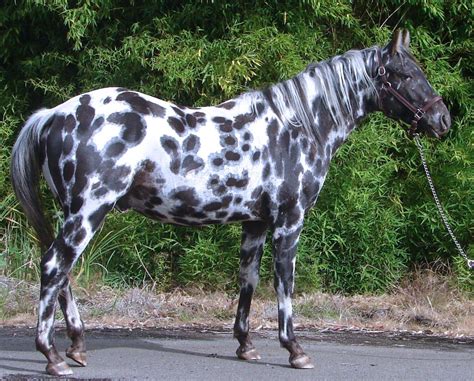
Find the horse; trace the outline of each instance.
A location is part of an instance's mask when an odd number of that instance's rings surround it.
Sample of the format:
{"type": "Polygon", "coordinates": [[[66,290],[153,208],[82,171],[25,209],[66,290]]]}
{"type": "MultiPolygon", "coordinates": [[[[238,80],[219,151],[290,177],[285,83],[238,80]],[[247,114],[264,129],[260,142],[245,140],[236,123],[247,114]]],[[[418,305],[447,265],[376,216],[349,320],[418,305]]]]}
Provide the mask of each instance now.
{"type": "Polygon", "coordinates": [[[69,274],[79,257],[112,209],[123,211],[131,209],[161,222],[187,226],[198,226],[241,222],[242,226],[239,279],[240,292],[233,334],[238,341],[237,357],[244,360],[259,360],[260,356],[249,336],[249,313],[252,297],[259,279],[259,269],[267,232],[271,235],[274,270],[274,283],[278,304],[279,342],[289,353],[289,364],[295,368],[314,368],[313,362],[296,340],[292,319],[292,301],[297,247],[306,212],[315,204],[326,177],[331,160],[338,148],[368,114],[381,111],[388,117],[411,125],[410,132],[439,138],[447,133],[451,124],[450,112],[429,83],[409,49],[410,36],[407,30],[396,30],[386,46],[352,50],[324,61],[311,64],[294,77],[261,90],[248,92],[215,106],[195,108],[181,106],[123,88],[104,88],[79,95],[51,109],[40,109],[27,120],[12,150],[11,179],[14,191],[45,252],[41,260],[41,282],[36,341],[36,347],[47,359],[46,373],[57,376],[71,375],[72,371],[54,345],[54,316],[58,300],[65,318],[67,333],[72,342],[65,355],[82,366],[87,365],[83,323],[71,289],[69,274]],[[55,237],[45,217],[38,190],[41,173],[64,211],[64,221],[55,237]]]}

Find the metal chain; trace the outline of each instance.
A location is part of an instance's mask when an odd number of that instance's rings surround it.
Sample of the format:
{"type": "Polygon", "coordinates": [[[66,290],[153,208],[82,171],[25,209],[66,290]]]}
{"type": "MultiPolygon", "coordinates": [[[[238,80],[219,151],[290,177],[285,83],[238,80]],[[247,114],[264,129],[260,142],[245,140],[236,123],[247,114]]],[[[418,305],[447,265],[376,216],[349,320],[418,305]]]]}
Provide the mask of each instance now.
{"type": "Polygon", "coordinates": [[[445,226],[460,255],[466,260],[469,269],[474,270],[474,260],[470,260],[467,256],[454,234],[450,225],[448,219],[442,206],[436,191],[434,185],[430,172],[428,168],[422,144],[418,134],[415,134],[414,137],[415,142],[418,149],[425,173],[432,193],[437,207],[443,223],[445,226]]]}

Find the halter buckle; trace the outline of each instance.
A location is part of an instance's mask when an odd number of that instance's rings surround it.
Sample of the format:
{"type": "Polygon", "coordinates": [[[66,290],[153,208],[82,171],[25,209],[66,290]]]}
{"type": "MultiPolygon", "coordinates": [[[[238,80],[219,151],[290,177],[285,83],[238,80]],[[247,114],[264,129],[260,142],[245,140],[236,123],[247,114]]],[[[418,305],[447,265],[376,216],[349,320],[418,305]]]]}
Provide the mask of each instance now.
{"type": "Polygon", "coordinates": [[[425,113],[425,111],[421,109],[418,108],[415,113],[414,115],[414,119],[418,121],[422,119],[425,113]]]}
{"type": "Polygon", "coordinates": [[[386,70],[384,66],[379,66],[377,70],[377,73],[379,77],[382,77],[386,75],[386,70]]]}

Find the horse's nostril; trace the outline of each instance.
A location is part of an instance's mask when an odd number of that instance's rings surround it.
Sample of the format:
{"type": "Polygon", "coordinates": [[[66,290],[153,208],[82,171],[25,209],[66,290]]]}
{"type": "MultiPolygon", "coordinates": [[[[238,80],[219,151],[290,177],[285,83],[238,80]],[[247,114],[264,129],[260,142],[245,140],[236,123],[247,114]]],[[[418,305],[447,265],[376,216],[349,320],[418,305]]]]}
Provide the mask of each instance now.
{"type": "Polygon", "coordinates": [[[443,131],[447,131],[450,127],[451,121],[449,115],[445,114],[444,113],[441,117],[441,126],[443,130],[443,131]]]}

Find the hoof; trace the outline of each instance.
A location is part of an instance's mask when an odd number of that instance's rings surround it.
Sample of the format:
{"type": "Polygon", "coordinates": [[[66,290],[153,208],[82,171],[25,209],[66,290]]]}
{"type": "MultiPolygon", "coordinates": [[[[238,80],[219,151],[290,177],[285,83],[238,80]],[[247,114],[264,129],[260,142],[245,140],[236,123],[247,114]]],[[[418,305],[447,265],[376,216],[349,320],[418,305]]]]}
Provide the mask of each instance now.
{"type": "Polygon", "coordinates": [[[66,354],[67,357],[73,360],[78,364],[83,367],[87,366],[87,363],[86,352],[71,352],[67,351],[66,354]]]}
{"type": "Polygon", "coordinates": [[[57,364],[49,363],[46,367],[46,372],[51,375],[56,376],[69,376],[73,374],[73,372],[66,362],[63,361],[57,364]]]}
{"type": "Polygon", "coordinates": [[[239,359],[246,360],[260,360],[262,356],[260,356],[255,348],[252,348],[245,350],[245,347],[239,347],[236,352],[237,355],[239,359]]]}
{"type": "Polygon", "coordinates": [[[310,357],[305,354],[301,354],[292,359],[290,356],[290,363],[293,368],[300,369],[312,369],[315,367],[314,366],[311,361],[310,357]]]}

